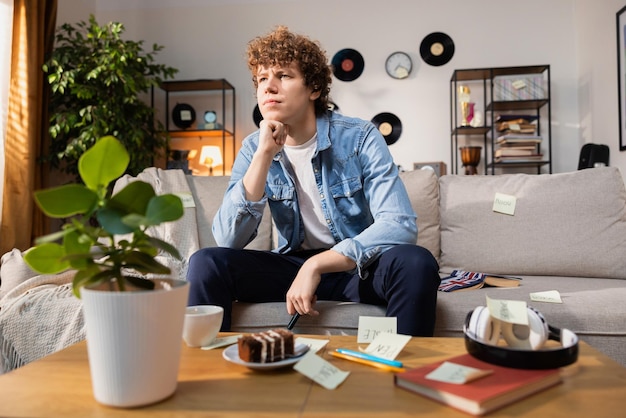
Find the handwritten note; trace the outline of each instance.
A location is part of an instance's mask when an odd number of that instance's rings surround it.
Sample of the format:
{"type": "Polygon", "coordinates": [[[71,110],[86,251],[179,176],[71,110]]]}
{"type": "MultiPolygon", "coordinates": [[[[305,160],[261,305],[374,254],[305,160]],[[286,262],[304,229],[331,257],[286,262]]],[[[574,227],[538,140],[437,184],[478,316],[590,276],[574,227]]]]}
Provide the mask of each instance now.
{"type": "Polygon", "coordinates": [[[493,371],[486,369],[484,370],[461,365],[445,361],[437,368],[425,376],[427,379],[456,384],[464,384],[493,373],[493,371]]]}
{"type": "Polygon", "coordinates": [[[397,334],[397,317],[382,317],[360,316],[359,319],[357,341],[359,343],[370,343],[381,333],[388,333],[397,334]]]}
{"type": "Polygon", "coordinates": [[[242,335],[240,334],[236,334],[238,335],[234,335],[225,337],[219,337],[213,340],[212,343],[206,346],[201,347],[202,350],[209,350],[237,343],[237,341],[242,335]]]}
{"type": "Polygon", "coordinates": [[[509,215],[514,215],[515,211],[516,203],[516,196],[508,195],[500,193],[495,193],[494,201],[492,209],[493,211],[509,215]]]}
{"type": "Polygon", "coordinates": [[[530,299],[537,302],[558,303],[563,303],[560,294],[557,290],[550,290],[552,291],[547,291],[530,293],[530,299]]]}
{"type": "Polygon", "coordinates": [[[329,341],[329,340],[318,339],[301,337],[297,337],[295,340],[295,344],[303,344],[309,346],[311,351],[316,352],[317,352],[325,346],[326,346],[329,341]]]}
{"type": "Polygon", "coordinates": [[[295,364],[293,369],[306,376],[315,382],[327,389],[332,390],[338,387],[347,378],[350,373],[339,369],[316,354],[311,350],[299,361],[295,364]]]}
{"type": "Polygon", "coordinates": [[[176,193],[173,193],[181,199],[184,208],[191,208],[195,207],[195,202],[193,196],[191,192],[180,192],[176,193]]]}
{"type": "Polygon", "coordinates": [[[367,353],[390,360],[394,360],[404,347],[410,340],[411,336],[396,334],[385,332],[383,333],[379,333],[364,351],[367,353]]]}
{"type": "Polygon", "coordinates": [[[528,325],[528,320],[527,305],[525,301],[503,300],[492,299],[487,296],[487,307],[491,316],[502,321],[522,325],[528,325]]]}

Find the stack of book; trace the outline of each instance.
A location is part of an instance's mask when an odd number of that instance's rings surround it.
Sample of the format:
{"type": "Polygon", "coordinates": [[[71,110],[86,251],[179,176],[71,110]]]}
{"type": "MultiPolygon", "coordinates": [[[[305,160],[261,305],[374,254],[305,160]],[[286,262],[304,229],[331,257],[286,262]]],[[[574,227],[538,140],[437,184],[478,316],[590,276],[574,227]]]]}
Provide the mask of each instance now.
{"type": "Polygon", "coordinates": [[[499,115],[496,121],[496,128],[498,135],[496,143],[497,147],[494,152],[494,160],[496,163],[501,162],[516,162],[537,161],[542,159],[542,154],[540,148],[542,137],[537,134],[536,116],[530,115],[499,115]]]}

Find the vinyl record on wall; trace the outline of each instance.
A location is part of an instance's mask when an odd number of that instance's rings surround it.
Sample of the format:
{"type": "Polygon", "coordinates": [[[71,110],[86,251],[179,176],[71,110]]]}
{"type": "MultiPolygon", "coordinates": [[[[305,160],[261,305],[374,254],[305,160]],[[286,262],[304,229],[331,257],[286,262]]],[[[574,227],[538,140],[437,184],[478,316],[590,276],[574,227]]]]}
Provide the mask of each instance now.
{"type": "Polygon", "coordinates": [[[455,48],[453,40],[446,34],[441,32],[433,32],[425,37],[420,44],[420,54],[423,60],[428,64],[434,66],[440,66],[445,64],[451,60],[454,54],[455,48]]]}
{"type": "Polygon", "coordinates": [[[172,110],[172,120],[175,125],[176,126],[181,129],[186,129],[193,125],[196,119],[196,114],[194,108],[190,105],[186,103],[177,103],[172,110]]]}
{"type": "Polygon", "coordinates": [[[379,130],[385,139],[388,146],[396,142],[399,138],[401,134],[402,130],[402,124],[400,120],[395,114],[384,112],[380,113],[372,118],[372,122],[379,130]]]}
{"type": "Polygon", "coordinates": [[[342,49],[335,54],[331,62],[334,76],[341,81],[352,81],[358,78],[362,74],[364,67],[364,60],[361,54],[357,51],[353,49],[342,49]]]}

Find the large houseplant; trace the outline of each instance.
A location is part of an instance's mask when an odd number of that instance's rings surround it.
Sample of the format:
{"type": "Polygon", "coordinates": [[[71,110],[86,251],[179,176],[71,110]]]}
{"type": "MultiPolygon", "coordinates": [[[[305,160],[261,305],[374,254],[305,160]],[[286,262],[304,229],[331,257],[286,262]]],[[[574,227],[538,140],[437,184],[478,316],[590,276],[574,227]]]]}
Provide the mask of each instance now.
{"type": "Polygon", "coordinates": [[[83,299],[88,349],[94,394],[99,403],[120,407],[130,407],[153,403],[171,395],[176,389],[185,308],[188,294],[188,284],[184,281],[164,278],[171,270],[155,259],[160,250],[180,258],[178,251],[168,243],[149,234],[150,228],[179,219],[184,211],[180,198],[171,194],[157,195],[149,182],[132,181],[112,196],[109,185],[124,173],[130,158],[124,146],[114,137],[107,136],[100,139],[79,158],[78,170],[84,184],[69,184],[35,192],[35,201],[48,216],[70,218],[61,231],[38,239],[35,246],[26,252],[24,259],[35,270],[49,275],[68,269],[77,270],[72,283],[75,294],[83,299]]]}
{"type": "Polygon", "coordinates": [[[74,25],[64,24],[57,29],[55,47],[43,66],[50,87],[49,118],[50,147],[47,154],[42,157],[55,168],[76,177],[78,173],[77,162],[81,155],[94,144],[95,139],[107,135],[113,135],[122,142],[132,157],[127,168],[129,174],[136,175],[145,168],[154,165],[154,159],[165,152],[167,144],[167,135],[161,122],[155,121],[154,110],[146,101],[148,93],[166,79],[172,78],[178,70],[155,62],[155,55],[162,50],[162,46],[155,44],[145,52],[143,42],[121,39],[125,29],[123,24],[116,22],[99,25],[92,14],[87,22],[82,21],[74,25]]]}

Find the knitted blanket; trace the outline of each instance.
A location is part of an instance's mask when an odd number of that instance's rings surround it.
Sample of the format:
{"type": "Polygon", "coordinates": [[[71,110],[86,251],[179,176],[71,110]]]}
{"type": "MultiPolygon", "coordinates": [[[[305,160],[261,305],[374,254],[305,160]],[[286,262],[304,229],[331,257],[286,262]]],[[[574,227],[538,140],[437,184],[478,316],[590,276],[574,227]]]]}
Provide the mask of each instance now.
{"type": "MultiPolygon", "coordinates": [[[[9,371],[64,348],[85,338],[84,320],[82,314],[82,301],[72,296],[71,283],[74,272],[68,271],[55,275],[37,275],[31,271],[23,274],[23,280],[6,280],[5,275],[15,271],[28,271],[28,269],[12,269],[4,265],[5,260],[11,259],[11,263],[24,263],[18,250],[14,250],[3,257],[2,276],[2,289],[0,303],[0,374],[9,371]],[[9,283],[14,287],[7,289],[5,285],[9,283]]],[[[114,192],[118,191],[131,181],[141,180],[152,184],[157,194],[174,193],[183,197],[187,202],[184,215],[181,219],[152,228],[150,234],[170,243],[179,250],[183,260],[177,260],[168,255],[158,255],[159,261],[171,268],[173,278],[186,279],[187,260],[198,248],[198,240],[195,211],[192,196],[184,173],[180,170],[165,170],[149,168],[136,177],[124,176],[116,182],[114,192]]]]}

